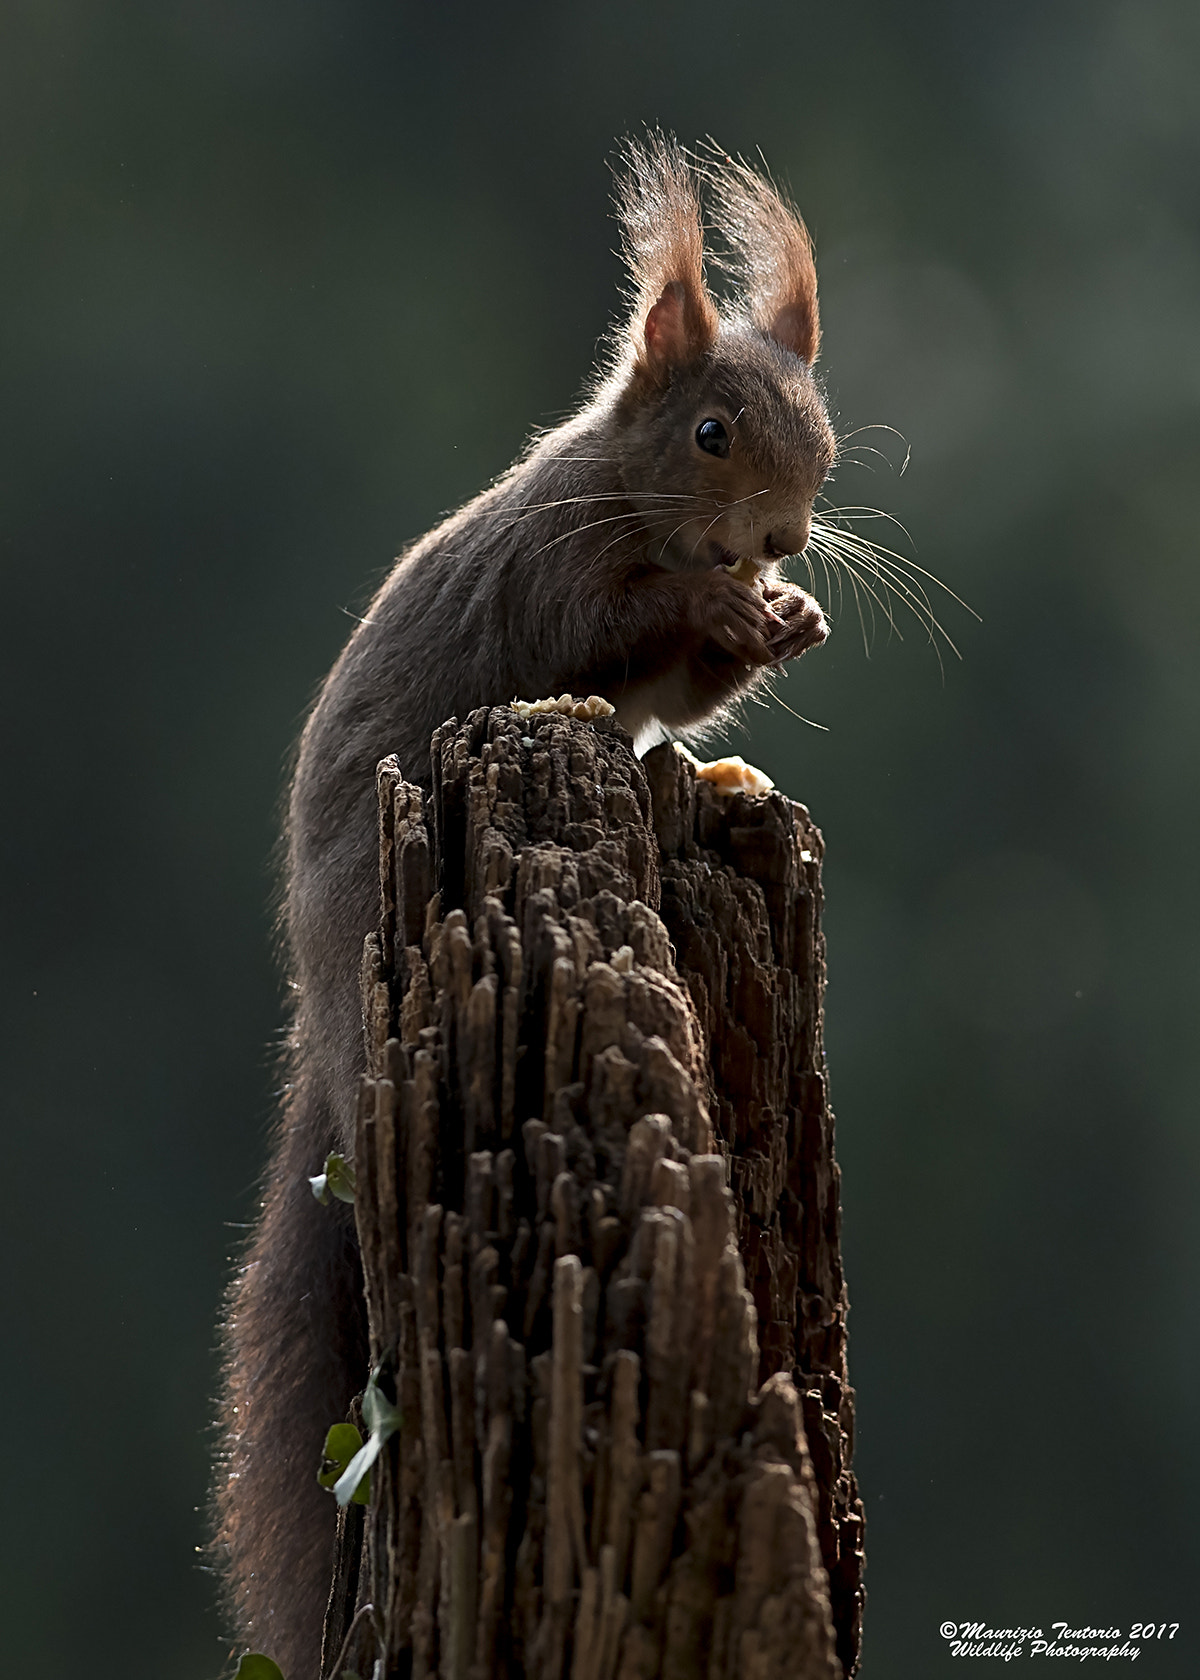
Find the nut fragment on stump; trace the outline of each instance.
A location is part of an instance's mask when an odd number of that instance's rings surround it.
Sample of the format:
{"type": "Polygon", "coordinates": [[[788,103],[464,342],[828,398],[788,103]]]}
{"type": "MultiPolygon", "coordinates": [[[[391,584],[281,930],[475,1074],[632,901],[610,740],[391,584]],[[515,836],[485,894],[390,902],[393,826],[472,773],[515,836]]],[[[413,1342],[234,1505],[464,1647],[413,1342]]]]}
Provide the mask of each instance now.
{"type": "MultiPolygon", "coordinates": [[[[375,1368],[404,1419],[378,1460],[354,1628],[371,1627],[382,1674],[473,1680],[838,1680],[857,1664],[862,1602],[862,1513],[849,1463],[854,1400],[845,1373],[845,1295],[838,1243],[838,1186],[821,1042],[820,837],[804,810],[779,796],[719,795],[669,748],[637,761],[615,720],[496,707],[444,725],[432,739],[432,796],[405,782],[394,759],[379,766],[382,918],[363,959],[368,1068],[359,1109],[356,1206],[375,1368]]],[[[329,1670],[356,1609],[332,1599],[324,1654],[329,1670]]]]}
{"type": "Polygon", "coordinates": [[[676,742],[673,749],[691,765],[697,780],[711,784],[716,791],[724,794],[743,793],[753,796],[760,796],[773,791],[775,784],[763,771],[748,763],[739,755],[728,755],[717,760],[701,761],[680,743],[676,742]]]}
{"type": "Polygon", "coordinates": [[[594,721],[599,718],[612,716],[616,709],[610,702],[594,694],[581,699],[566,692],[560,696],[533,701],[515,700],[511,708],[520,718],[550,714],[559,714],[576,718],[581,721],[594,721]]]}

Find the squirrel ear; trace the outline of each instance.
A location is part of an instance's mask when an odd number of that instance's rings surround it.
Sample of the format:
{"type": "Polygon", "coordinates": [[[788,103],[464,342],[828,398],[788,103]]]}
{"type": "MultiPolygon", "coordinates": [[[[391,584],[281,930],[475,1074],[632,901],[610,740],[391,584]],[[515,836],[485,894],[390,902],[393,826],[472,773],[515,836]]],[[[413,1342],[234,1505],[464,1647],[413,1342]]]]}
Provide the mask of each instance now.
{"type": "Polygon", "coordinates": [[[698,310],[684,283],[677,280],[669,282],[658,299],[647,312],[642,329],[645,362],[655,371],[686,365],[695,360],[709,348],[715,337],[715,319],[710,325],[702,308],[698,310]]]}
{"type": "Polygon", "coordinates": [[[692,173],[679,146],[659,133],[651,133],[643,144],[627,140],[623,149],[624,170],[618,181],[617,203],[623,236],[623,254],[628,265],[635,294],[630,326],[635,365],[659,381],[673,368],[697,361],[714,343],[719,329],[716,307],[705,285],[699,204],[692,173]]]}
{"type": "Polygon", "coordinates": [[[818,354],[820,341],[817,280],[810,236],[799,214],[768,180],[742,162],[719,153],[702,170],[712,192],[715,222],[731,248],[728,267],[743,288],[752,321],[767,335],[811,366],[818,354]]]}
{"type": "Polygon", "coordinates": [[[814,266],[810,292],[798,301],[784,305],[764,328],[769,336],[801,358],[809,367],[814,363],[819,352],[820,336],[819,315],[816,296],[816,279],[814,266]]]}

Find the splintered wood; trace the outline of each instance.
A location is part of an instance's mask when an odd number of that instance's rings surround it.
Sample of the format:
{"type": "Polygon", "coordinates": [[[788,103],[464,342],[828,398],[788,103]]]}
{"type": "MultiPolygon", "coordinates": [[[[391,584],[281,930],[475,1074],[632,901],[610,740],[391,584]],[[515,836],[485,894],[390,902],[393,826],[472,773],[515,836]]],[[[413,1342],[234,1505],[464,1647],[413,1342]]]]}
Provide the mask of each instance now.
{"type": "Polygon", "coordinates": [[[853,1397],[847,1385],[837,1178],[821,1042],[820,838],[804,810],[781,797],[719,796],[667,748],[638,763],[616,723],[491,709],[433,736],[433,797],[406,783],[393,760],[379,767],[382,920],[363,961],[368,1068],[359,1111],[356,1208],[377,1380],[404,1418],[378,1462],[356,1602],[335,1592],[327,1619],[324,1670],[469,1680],[839,1680],[857,1664],[862,1602],[862,1512],[849,1464],[853,1397]]]}

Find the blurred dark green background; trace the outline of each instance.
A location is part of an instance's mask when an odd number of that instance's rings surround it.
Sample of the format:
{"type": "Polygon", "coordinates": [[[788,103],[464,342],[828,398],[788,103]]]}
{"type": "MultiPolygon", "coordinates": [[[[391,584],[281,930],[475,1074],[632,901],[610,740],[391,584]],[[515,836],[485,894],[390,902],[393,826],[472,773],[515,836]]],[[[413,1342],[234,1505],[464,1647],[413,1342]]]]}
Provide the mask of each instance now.
{"type": "Polygon", "coordinates": [[[947,600],[943,619],[965,657],[939,664],[912,621],[865,656],[852,608],[782,691],[824,734],[773,708],[731,741],[811,806],[828,839],[829,1045],[843,1166],[861,1476],[870,1519],[866,1680],[925,1680],[951,1671],[940,1622],[1183,1621],[1176,1643],[1145,1652],[1140,1675],[1200,1673],[1194,1602],[1197,1483],[1197,446],[1200,442],[1200,22],[1190,0],[956,3],[417,6],[350,0],[161,0],[159,5],[12,0],[0,44],[4,577],[7,1197],[4,1672],[102,1680],[211,1680],[223,1661],[209,1580],[199,1568],[217,1297],[260,1171],[281,1002],[271,951],[272,848],[286,756],[308,700],[392,554],[508,463],[528,431],[569,407],[616,296],[606,163],[615,137],[648,121],[765,155],[799,198],[819,243],[831,404],[892,460],[840,472],[834,498],[893,511],[913,534],[915,558],[978,608],[981,626],[947,600]]]}

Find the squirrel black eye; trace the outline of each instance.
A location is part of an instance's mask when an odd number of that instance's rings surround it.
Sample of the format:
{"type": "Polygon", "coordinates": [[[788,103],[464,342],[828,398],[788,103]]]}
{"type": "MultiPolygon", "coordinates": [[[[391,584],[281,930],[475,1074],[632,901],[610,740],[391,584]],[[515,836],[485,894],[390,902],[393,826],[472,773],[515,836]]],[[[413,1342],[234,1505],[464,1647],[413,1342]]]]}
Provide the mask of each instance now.
{"type": "Polygon", "coordinates": [[[723,458],[728,457],[730,450],[730,440],[723,424],[715,419],[705,419],[698,427],[695,436],[697,445],[704,451],[723,458]]]}

